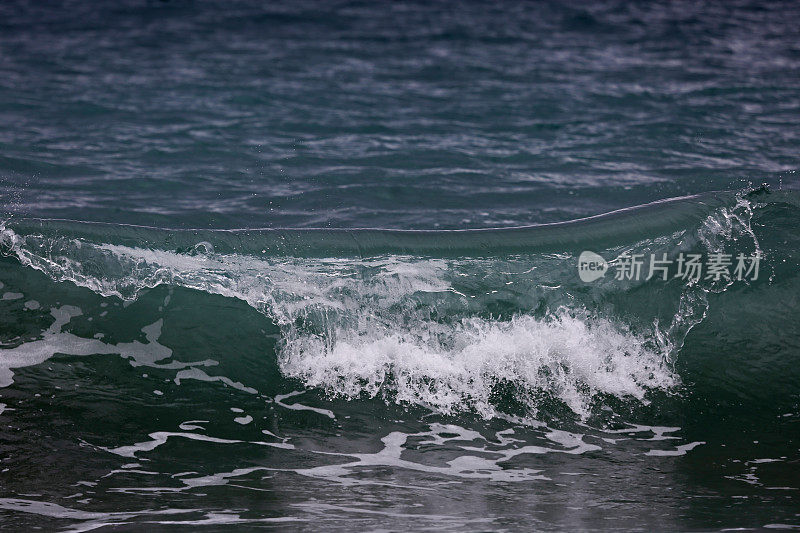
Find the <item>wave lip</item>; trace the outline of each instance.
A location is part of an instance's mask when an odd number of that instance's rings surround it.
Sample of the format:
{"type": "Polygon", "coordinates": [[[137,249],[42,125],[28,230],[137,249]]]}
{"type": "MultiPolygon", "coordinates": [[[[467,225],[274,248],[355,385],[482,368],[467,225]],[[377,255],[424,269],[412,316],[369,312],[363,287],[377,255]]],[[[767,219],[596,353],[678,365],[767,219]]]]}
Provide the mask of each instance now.
{"type": "Polygon", "coordinates": [[[736,192],[718,192],[663,200],[577,220],[521,227],[465,230],[329,229],[238,229],[234,230],[170,229],[131,225],[51,219],[13,218],[6,221],[4,227],[20,235],[39,235],[46,238],[79,239],[97,244],[104,243],[188,252],[196,249],[200,243],[203,249],[209,247],[218,253],[234,253],[259,256],[332,257],[371,257],[389,254],[402,254],[450,257],[459,256],[480,256],[534,252],[560,252],[588,247],[606,247],[639,240],[648,236],[668,234],[698,223],[719,208],[735,203],[736,192]]]}

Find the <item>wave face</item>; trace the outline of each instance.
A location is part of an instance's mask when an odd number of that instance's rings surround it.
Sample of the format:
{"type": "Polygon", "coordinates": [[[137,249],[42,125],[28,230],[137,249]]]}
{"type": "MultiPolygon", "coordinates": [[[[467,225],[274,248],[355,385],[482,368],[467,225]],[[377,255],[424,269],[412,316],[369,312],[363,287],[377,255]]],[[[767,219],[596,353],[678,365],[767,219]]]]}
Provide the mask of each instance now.
{"type": "MultiPolygon", "coordinates": [[[[591,401],[598,393],[644,400],[647,390],[673,388],[680,380],[670,368],[676,348],[707,307],[706,293],[714,286],[671,284],[664,296],[665,312],[655,316],[632,314],[610,301],[617,293],[648,292],[647,284],[622,284],[611,277],[589,287],[577,275],[578,254],[565,248],[559,253],[538,253],[542,243],[553,243],[550,233],[568,233],[579,246],[614,237],[614,226],[626,232],[640,220],[673,222],[688,214],[702,220],[696,230],[679,229],[655,239],[641,239],[632,245],[599,249],[609,259],[624,254],[677,254],[679,250],[722,251],[725,244],[737,245],[750,252],[761,251],[751,226],[752,206],[745,199],[716,211],[708,207],[709,197],[697,197],[573,223],[485,232],[407,232],[400,237],[435,255],[449,255],[458,242],[495,239],[513,252],[499,257],[448,258],[390,254],[374,257],[296,258],[293,249],[307,254],[311,247],[301,239],[311,234],[318,250],[329,251],[325,236],[338,237],[339,232],[303,232],[276,240],[269,230],[236,235],[237,247],[230,246],[230,232],[210,231],[173,236],[164,230],[101,226],[101,233],[82,223],[9,221],[2,235],[8,254],[57,281],[69,281],[105,296],[131,301],[145,289],[166,285],[237,298],[271,319],[283,335],[277,357],[282,373],[346,398],[390,396],[396,401],[427,405],[447,414],[472,409],[489,418],[496,413],[492,393],[500,383],[510,383],[529,410],[536,412],[536,392],[549,393],[582,417],[588,416],[591,401]],[[128,242],[144,229],[148,237],[139,247],[105,241],[109,235],[120,235],[119,242],[128,242]],[[169,239],[179,241],[177,249],[165,249],[169,239]],[[266,241],[294,241],[294,248],[266,241]],[[704,220],[696,215],[699,209],[709,213],[704,220]],[[244,252],[260,248],[262,253],[250,254],[244,252]]],[[[371,248],[384,249],[397,238],[397,231],[350,230],[345,237],[356,245],[344,254],[371,248]]],[[[485,255],[486,246],[474,248],[485,255]]]]}
{"type": "MultiPolygon", "coordinates": [[[[387,230],[300,230],[180,231],[76,222],[11,218],[1,227],[3,304],[6,323],[0,360],[2,410],[48,401],[47,419],[87,447],[80,455],[111,474],[96,477],[87,492],[118,491],[121,508],[138,511],[79,516],[71,508],[4,499],[3,509],[34,505],[33,513],[93,524],[145,520],[152,513],[132,501],[154,491],[167,494],[234,483],[252,488],[292,474],[324,489],[398,484],[360,474],[385,469],[409,472],[411,486],[422,482],[422,471],[444,484],[462,480],[546,482],[551,490],[574,470],[587,472],[591,463],[628,464],[627,482],[637,487],[655,486],[647,464],[666,469],[671,483],[680,483],[680,464],[657,462],[703,448],[726,457],[716,474],[728,484],[757,491],[785,487],[787,471],[796,472],[797,446],[775,436],[796,427],[798,394],[799,198],[795,192],[722,193],[668,201],[574,222],[538,227],[452,232],[402,232],[387,230]],[[682,254],[760,255],[758,279],[617,279],[610,273],[588,284],[578,276],[578,257],[587,248],[618,266],[625,254],[674,258],[682,254]],[[221,446],[256,455],[246,468],[216,458],[201,466],[190,456],[211,457],[221,446]],[[765,441],[757,456],[737,457],[736,444],[744,439],[765,441]],[[531,458],[542,456],[576,455],[573,463],[531,458]],[[333,436],[345,433],[354,442],[348,446],[333,436]],[[415,456],[428,447],[431,459],[415,456]]],[[[31,415],[14,421],[22,426],[42,421],[31,415]]],[[[334,509],[340,516],[359,511],[334,509]]]]}

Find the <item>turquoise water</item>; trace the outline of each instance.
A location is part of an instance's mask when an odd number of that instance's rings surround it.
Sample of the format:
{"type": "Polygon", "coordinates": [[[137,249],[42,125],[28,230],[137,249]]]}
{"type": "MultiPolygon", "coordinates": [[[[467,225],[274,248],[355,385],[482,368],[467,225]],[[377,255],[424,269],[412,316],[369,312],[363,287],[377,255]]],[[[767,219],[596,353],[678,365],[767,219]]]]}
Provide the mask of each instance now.
{"type": "Polygon", "coordinates": [[[788,3],[539,4],[303,2],[288,4],[129,1],[106,6],[71,3],[10,3],[0,6],[0,189],[4,204],[0,248],[0,525],[12,530],[225,530],[236,527],[284,530],[708,530],[800,527],[800,279],[800,198],[796,173],[800,100],[800,10],[788,3]],[[729,276],[684,279],[673,269],[686,254],[731,256],[729,276]],[[673,265],[666,278],[616,279],[625,256],[642,256],[644,273],[662,253],[673,265]],[[579,256],[588,249],[611,262],[605,276],[587,283],[579,277],[579,256]],[[758,275],[736,276],[737,255],[760,258],[758,275]]]}

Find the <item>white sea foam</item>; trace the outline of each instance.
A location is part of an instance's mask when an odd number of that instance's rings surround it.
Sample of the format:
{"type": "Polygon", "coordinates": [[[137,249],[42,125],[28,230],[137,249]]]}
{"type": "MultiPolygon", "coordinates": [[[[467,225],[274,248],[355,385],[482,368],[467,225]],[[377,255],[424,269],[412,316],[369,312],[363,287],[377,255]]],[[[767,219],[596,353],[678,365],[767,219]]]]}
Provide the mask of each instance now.
{"type": "Polygon", "coordinates": [[[57,353],[79,356],[116,354],[128,359],[132,366],[146,366],[179,369],[178,376],[184,379],[201,379],[222,381],[231,386],[255,393],[254,389],[249,389],[226,378],[217,376],[208,376],[196,366],[214,366],[216,361],[208,360],[186,363],[178,361],[162,364],[163,360],[172,356],[172,350],[158,342],[161,333],[162,323],[161,319],[140,329],[145,335],[147,342],[134,341],[111,344],[96,338],[86,338],[62,330],[74,318],[82,315],[82,310],[78,307],[66,305],[49,310],[54,319],[50,327],[43,333],[40,339],[25,342],[13,348],[4,348],[0,354],[0,387],[6,387],[13,383],[14,370],[40,364],[52,357],[57,353]]]}
{"type": "Polygon", "coordinates": [[[281,360],[283,370],[289,375],[302,378],[309,385],[322,387],[335,394],[352,397],[364,394],[375,397],[384,387],[392,386],[399,400],[429,405],[447,413],[471,407],[487,417],[495,412],[490,400],[495,385],[500,381],[513,382],[523,393],[543,389],[564,402],[576,413],[587,415],[590,400],[597,392],[643,399],[648,388],[663,388],[673,386],[677,379],[668,368],[662,355],[646,347],[646,341],[607,320],[572,316],[563,310],[559,315],[547,319],[519,316],[509,321],[472,318],[447,327],[437,323],[413,328],[384,328],[338,331],[336,343],[330,344],[316,336],[298,336],[286,345],[281,360]]]}

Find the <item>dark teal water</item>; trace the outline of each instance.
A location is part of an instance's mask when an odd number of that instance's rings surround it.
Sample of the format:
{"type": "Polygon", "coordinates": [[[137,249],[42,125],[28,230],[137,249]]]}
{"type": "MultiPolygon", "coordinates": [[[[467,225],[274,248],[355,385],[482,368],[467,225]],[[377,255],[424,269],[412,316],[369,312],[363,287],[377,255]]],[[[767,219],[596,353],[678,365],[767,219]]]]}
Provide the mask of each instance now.
{"type": "Polygon", "coordinates": [[[279,4],[127,1],[104,5],[75,2],[11,2],[0,5],[0,305],[0,527],[12,530],[225,530],[237,527],[283,530],[699,530],[800,528],[800,194],[797,181],[800,104],[800,10],[792,3],[420,3],[298,2],[279,4]],[[612,271],[591,283],[579,279],[579,255],[588,249],[619,266],[625,256],[730,255],[733,264],[723,277],[616,279],[612,271]],[[760,256],[759,274],[739,279],[734,271],[736,255],[760,256]]]}

